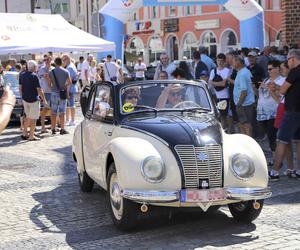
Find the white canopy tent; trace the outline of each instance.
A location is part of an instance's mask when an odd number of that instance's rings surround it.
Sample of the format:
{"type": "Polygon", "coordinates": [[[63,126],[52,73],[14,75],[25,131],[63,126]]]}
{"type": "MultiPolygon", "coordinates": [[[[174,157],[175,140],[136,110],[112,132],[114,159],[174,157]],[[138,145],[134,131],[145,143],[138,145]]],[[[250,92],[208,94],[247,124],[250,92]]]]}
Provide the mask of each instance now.
{"type": "Polygon", "coordinates": [[[62,16],[58,15],[37,14],[19,13],[0,13],[0,55],[36,53],[57,52],[102,52],[115,51],[115,46],[114,42],[107,41],[83,31],[67,22],[62,16]]]}

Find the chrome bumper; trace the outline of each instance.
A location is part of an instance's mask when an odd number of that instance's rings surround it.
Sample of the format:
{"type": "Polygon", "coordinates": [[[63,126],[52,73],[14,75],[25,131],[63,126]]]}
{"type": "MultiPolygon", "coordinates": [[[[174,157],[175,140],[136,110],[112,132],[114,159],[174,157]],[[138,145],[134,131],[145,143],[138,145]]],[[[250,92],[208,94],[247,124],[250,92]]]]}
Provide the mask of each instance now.
{"type": "MultiPolygon", "coordinates": [[[[139,202],[156,203],[162,203],[175,202],[180,201],[180,191],[152,191],[134,190],[130,190],[126,189],[122,191],[122,196],[127,199],[139,202]]],[[[266,188],[226,188],[227,196],[227,200],[257,200],[269,198],[272,194],[270,186],[266,188]]]]}

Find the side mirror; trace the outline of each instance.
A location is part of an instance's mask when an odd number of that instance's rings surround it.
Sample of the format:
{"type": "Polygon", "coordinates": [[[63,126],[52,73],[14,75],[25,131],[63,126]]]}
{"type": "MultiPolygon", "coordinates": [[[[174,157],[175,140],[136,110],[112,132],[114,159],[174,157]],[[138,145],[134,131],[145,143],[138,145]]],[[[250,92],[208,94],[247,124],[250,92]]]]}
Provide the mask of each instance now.
{"type": "Polygon", "coordinates": [[[219,101],[217,104],[217,108],[220,110],[226,110],[227,106],[227,101],[225,100],[221,100],[223,101],[219,101]]]}
{"type": "Polygon", "coordinates": [[[82,90],[80,97],[80,103],[83,115],[85,116],[87,109],[88,100],[90,88],[91,87],[87,86],[82,90]]]}

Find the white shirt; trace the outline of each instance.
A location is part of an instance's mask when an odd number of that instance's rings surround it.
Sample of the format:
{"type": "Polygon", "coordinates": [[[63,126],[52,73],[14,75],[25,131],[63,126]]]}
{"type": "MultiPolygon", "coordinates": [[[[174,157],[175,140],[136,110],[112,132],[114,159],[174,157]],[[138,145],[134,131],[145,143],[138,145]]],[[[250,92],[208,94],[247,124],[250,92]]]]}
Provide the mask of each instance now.
{"type": "MultiPolygon", "coordinates": [[[[271,95],[268,90],[260,87],[258,91],[259,95],[257,103],[257,120],[260,121],[266,120],[275,119],[277,110],[278,103],[275,101],[271,95]]],[[[285,83],[285,78],[281,76],[278,76],[274,81],[276,85],[281,86],[285,83]]],[[[270,78],[269,78],[263,83],[266,85],[270,84],[270,78]]]]}
{"type": "Polygon", "coordinates": [[[144,78],[145,76],[144,72],[146,69],[146,65],[144,63],[138,64],[140,63],[136,63],[134,67],[135,72],[136,72],[135,74],[137,78],[144,78]]]}
{"type": "MultiPolygon", "coordinates": [[[[222,90],[218,91],[216,91],[216,95],[218,99],[228,99],[230,97],[229,94],[229,88],[227,87],[222,90]]],[[[217,67],[217,74],[221,76],[223,80],[228,78],[230,75],[230,69],[225,67],[221,70],[220,71],[217,67]]],[[[212,81],[215,76],[214,70],[215,69],[211,70],[209,80],[212,81]]]]}
{"type": "Polygon", "coordinates": [[[82,70],[82,63],[79,62],[77,65],[77,70],[80,71],[82,70]]]}
{"type": "Polygon", "coordinates": [[[95,81],[96,79],[95,80],[96,72],[96,66],[94,67],[89,67],[89,73],[88,74],[90,78],[89,80],[91,81],[95,81]]]}
{"type": "Polygon", "coordinates": [[[80,79],[85,80],[90,80],[88,79],[86,79],[85,72],[86,70],[88,73],[88,77],[89,79],[89,67],[90,69],[89,63],[86,59],[82,64],[81,69],[80,79]]]}
{"type": "Polygon", "coordinates": [[[104,75],[105,81],[110,81],[112,77],[117,77],[118,75],[119,66],[116,63],[112,62],[105,62],[104,65],[103,70],[104,68],[104,75]]]}

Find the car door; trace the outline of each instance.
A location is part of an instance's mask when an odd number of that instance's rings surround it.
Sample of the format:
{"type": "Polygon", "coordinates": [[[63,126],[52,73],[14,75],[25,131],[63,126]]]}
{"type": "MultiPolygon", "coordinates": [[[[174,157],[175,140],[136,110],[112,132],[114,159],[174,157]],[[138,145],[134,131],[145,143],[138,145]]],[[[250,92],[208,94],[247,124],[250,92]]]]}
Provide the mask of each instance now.
{"type": "Polygon", "coordinates": [[[84,154],[85,166],[86,170],[90,177],[96,181],[99,185],[103,186],[105,183],[104,168],[105,168],[107,152],[107,146],[112,137],[114,126],[114,108],[113,90],[112,86],[108,83],[98,84],[91,89],[89,101],[85,117],[86,117],[83,123],[83,150],[84,154]]]}

